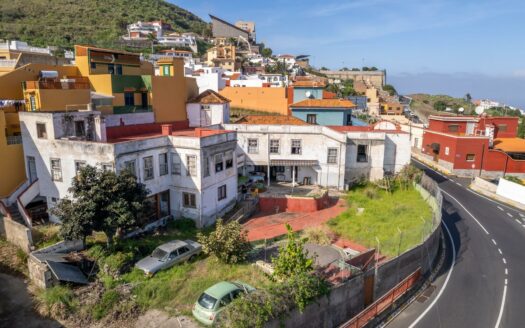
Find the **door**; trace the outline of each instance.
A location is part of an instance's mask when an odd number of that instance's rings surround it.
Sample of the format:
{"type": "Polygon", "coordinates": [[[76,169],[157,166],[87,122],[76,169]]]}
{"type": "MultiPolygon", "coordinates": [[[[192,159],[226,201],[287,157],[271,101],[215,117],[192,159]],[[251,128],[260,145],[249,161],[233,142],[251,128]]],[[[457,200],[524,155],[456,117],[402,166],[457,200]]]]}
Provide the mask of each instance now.
{"type": "Polygon", "coordinates": [[[141,98],[142,108],[147,108],[148,106],[148,94],[145,92],[144,92],[141,94],[141,98]]]}
{"type": "Polygon", "coordinates": [[[27,157],[29,180],[29,182],[32,183],[38,179],[36,167],[35,158],[31,156],[29,156],[27,157]]]}
{"type": "Polygon", "coordinates": [[[207,126],[211,125],[211,113],[210,109],[202,109],[201,112],[201,126],[207,126]]]}

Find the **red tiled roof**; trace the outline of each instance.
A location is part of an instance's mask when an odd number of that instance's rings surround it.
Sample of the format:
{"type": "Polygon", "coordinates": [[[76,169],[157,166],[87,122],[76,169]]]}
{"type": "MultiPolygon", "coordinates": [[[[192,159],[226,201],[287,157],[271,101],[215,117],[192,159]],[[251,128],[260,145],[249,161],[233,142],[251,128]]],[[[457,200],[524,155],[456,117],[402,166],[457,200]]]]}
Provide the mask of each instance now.
{"type": "Polygon", "coordinates": [[[290,107],[297,108],[353,108],[357,106],[354,103],[348,100],[344,99],[305,99],[301,101],[290,105],[290,107]]]}
{"type": "Polygon", "coordinates": [[[229,99],[210,89],[208,89],[197,96],[187,101],[187,103],[213,104],[223,104],[228,103],[231,101],[229,99]]]}
{"type": "Polygon", "coordinates": [[[494,149],[498,149],[504,151],[504,152],[517,153],[525,153],[525,139],[519,138],[496,138],[494,141],[494,149]]]}
{"type": "Polygon", "coordinates": [[[337,94],[335,93],[324,90],[323,91],[323,99],[335,99],[337,98],[337,94]]]}

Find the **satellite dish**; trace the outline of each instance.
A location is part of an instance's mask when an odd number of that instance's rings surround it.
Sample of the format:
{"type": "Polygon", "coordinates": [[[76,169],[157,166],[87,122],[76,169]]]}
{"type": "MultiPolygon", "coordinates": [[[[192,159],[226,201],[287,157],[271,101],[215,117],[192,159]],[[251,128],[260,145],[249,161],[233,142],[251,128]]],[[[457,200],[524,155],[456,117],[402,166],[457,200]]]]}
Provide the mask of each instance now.
{"type": "Polygon", "coordinates": [[[311,92],[310,91],[306,91],[305,96],[308,98],[312,97],[311,96],[311,92]]]}
{"type": "Polygon", "coordinates": [[[452,111],[452,108],[448,107],[446,107],[445,111],[449,112],[452,111]]]}
{"type": "Polygon", "coordinates": [[[464,108],[462,107],[461,106],[458,110],[458,112],[462,113],[463,111],[464,113],[464,108]]]}
{"type": "Polygon", "coordinates": [[[475,109],[475,113],[479,115],[481,115],[484,111],[483,107],[479,106],[478,105],[475,109]]]}

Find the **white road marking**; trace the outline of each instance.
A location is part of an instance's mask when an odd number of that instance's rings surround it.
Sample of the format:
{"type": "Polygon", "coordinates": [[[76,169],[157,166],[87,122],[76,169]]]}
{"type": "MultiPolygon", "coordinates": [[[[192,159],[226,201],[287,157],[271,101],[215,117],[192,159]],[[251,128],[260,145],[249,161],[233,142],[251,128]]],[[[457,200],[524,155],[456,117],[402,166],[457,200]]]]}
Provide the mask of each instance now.
{"type": "Polygon", "coordinates": [[[462,186],[459,182],[455,182],[458,186],[462,186]]]}
{"type": "Polygon", "coordinates": [[[507,212],[506,214],[510,217],[513,218],[513,215],[512,214],[507,212]]]}
{"type": "Polygon", "coordinates": [[[519,224],[522,224],[520,223],[522,222],[517,219],[514,220],[519,224]]]}
{"type": "Polygon", "coordinates": [[[445,222],[443,221],[442,220],[443,225],[445,228],[452,246],[452,250],[453,254],[452,259],[452,263],[445,280],[443,285],[436,297],[425,311],[419,315],[417,319],[408,327],[411,328],[415,327],[420,320],[426,315],[437,302],[443,293],[448,283],[454,268],[455,264],[456,256],[456,252],[455,245],[450,232],[445,222]]]}
{"type": "Polygon", "coordinates": [[[523,218],[525,218],[525,215],[521,213],[518,214],[523,218]]]}
{"type": "Polygon", "coordinates": [[[498,252],[502,255],[502,252],[500,248],[498,248],[498,252]]]}
{"type": "Polygon", "coordinates": [[[507,264],[506,260],[504,257],[502,260],[504,264],[507,264]]]}
{"type": "Polygon", "coordinates": [[[502,211],[504,211],[504,209],[502,207],[498,206],[497,207],[498,209],[502,211]]]}
{"type": "Polygon", "coordinates": [[[509,269],[505,268],[505,275],[508,275],[508,270],[509,269]]]}
{"type": "Polygon", "coordinates": [[[495,327],[495,328],[499,328],[501,321],[505,305],[507,289],[507,286],[508,282],[506,278],[503,292],[503,296],[499,314],[497,320],[495,327]]]}
{"type": "Polygon", "coordinates": [[[483,230],[488,236],[490,234],[485,228],[470,212],[454,197],[447,192],[441,189],[442,192],[447,195],[460,205],[475,221],[483,230]]]}
{"type": "Polygon", "coordinates": [[[496,242],[493,238],[492,240],[493,244],[496,245],[498,244],[496,242]]]}

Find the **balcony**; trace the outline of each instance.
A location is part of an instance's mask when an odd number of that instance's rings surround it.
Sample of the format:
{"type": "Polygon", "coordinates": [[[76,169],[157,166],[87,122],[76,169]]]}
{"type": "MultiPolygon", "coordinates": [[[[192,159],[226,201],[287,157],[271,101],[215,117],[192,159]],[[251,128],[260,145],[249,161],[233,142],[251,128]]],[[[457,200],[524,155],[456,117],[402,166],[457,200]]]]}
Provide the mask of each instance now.
{"type": "Polygon", "coordinates": [[[7,145],[13,145],[22,144],[22,136],[18,135],[19,136],[7,136],[7,145]]]}
{"type": "Polygon", "coordinates": [[[6,59],[2,59],[1,61],[0,59],[0,68],[11,68],[16,66],[17,60],[6,59]]]}
{"type": "Polygon", "coordinates": [[[82,77],[75,77],[75,78],[56,80],[29,81],[25,82],[25,90],[48,89],[66,90],[69,89],[89,89],[90,87],[89,79],[82,77]]]}

